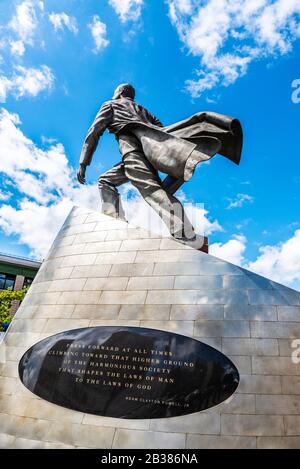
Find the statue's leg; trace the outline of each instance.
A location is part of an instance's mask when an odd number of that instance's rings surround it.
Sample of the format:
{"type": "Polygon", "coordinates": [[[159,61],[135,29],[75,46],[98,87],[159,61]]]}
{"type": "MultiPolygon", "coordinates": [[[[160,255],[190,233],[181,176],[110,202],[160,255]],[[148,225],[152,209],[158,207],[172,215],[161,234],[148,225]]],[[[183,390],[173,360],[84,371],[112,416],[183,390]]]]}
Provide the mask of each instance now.
{"type": "Polygon", "coordinates": [[[183,209],[182,205],[178,199],[164,189],[157,172],[145,157],[143,152],[135,151],[127,154],[124,158],[125,175],[138,190],[145,200],[159,215],[165,223],[170,231],[171,235],[179,239],[185,238],[192,239],[195,237],[195,232],[183,209]]]}
{"type": "Polygon", "coordinates": [[[98,186],[102,203],[102,213],[118,218],[125,219],[125,214],[122,206],[121,199],[118,192],[117,187],[129,181],[128,180],[125,174],[123,161],[105,173],[100,176],[98,180],[98,186]]]}

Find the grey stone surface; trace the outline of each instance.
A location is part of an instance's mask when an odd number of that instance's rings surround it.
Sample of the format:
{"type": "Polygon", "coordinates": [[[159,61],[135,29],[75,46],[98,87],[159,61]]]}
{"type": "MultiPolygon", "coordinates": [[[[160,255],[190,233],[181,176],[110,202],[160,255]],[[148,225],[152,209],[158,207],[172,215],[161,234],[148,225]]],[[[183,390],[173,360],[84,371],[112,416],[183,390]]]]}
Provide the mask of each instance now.
{"type": "Polygon", "coordinates": [[[118,304],[122,305],[127,304],[144,304],[145,302],[147,291],[103,291],[98,302],[101,304],[118,304]]]}
{"type": "Polygon", "coordinates": [[[258,414],[276,415],[295,414],[299,415],[300,411],[300,395],[288,395],[290,396],[282,395],[257,395],[256,398],[256,410],[258,414]]]}
{"type": "Polygon", "coordinates": [[[100,300],[101,292],[102,291],[90,291],[74,292],[66,291],[61,293],[61,294],[57,299],[57,304],[62,305],[80,305],[84,304],[85,305],[94,304],[98,304],[100,300]]]}
{"type": "Polygon", "coordinates": [[[106,417],[99,416],[88,414],[86,414],[82,420],[83,425],[92,425],[104,427],[121,428],[125,429],[142,430],[149,430],[150,426],[150,419],[136,419],[132,420],[128,419],[121,419],[106,417]]]}
{"type": "Polygon", "coordinates": [[[47,436],[49,429],[49,422],[45,420],[39,419],[26,418],[22,416],[9,415],[5,414],[0,414],[0,425],[3,432],[13,436],[38,440],[43,441],[47,440],[47,436]]]}
{"type": "Polygon", "coordinates": [[[152,275],[153,270],[154,268],[154,264],[152,263],[128,264],[124,263],[126,264],[113,265],[110,272],[110,276],[113,277],[126,276],[130,277],[139,276],[139,277],[152,275]]]}
{"type": "Polygon", "coordinates": [[[224,305],[172,305],[171,312],[171,320],[195,320],[195,321],[203,319],[212,320],[222,320],[224,316],[224,305]]]}
{"type": "Polygon", "coordinates": [[[279,354],[278,341],[275,339],[265,339],[231,338],[223,337],[222,345],[222,349],[223,353],[228,355],[263,356],[278,356],[279,354]]]}
{"type": "Polygon", "coordinates": [[[279,352],[280,356],[287,357],[291,357],[292,353],[296,353],[297,357],[300,357],[300,341],[299,339],[295,339],[293,338],[289,339],[285,338],[287,339],[278,339],[279,348],[279,352]]]}
{"type": "Polygon", "coordinates": [[[299,301],[300,295],[296,292],[283,289],[281,290],[261,290],[255,289],[257,290],[249,290],[249,300],[250,304],[255,305],[299,305],[300,303],[299,301]]]}
{"type": "Polygon", "coordinates": [[[74,311],[71,318],[80,319],[88,319],[92,320],[94,319],[105,320],[103,319],[111,320],[116,319],[118,316],[120,308],[120,305],[102,305],[95,304],[91,305],[78,305],[74,306],[74,311]]]}
{"type": "Polygon", "coordinates": [[[60,318],[58,319],[66,318],[70,318],[74,311],[76,305],[43,305],[36,307],[25,307],[22,313],[21,317],[25,317],[29,319],[34,317],[37,312],[37,307],[38,309],[38,317],[42,319],[43,318],[51,319],[60,318]]]}
{"type": "Polygon", "coordinates": [[[156,291],[148,291],[146,302],[148,304],[197,304],[198,292],[193,290],[163,290],[159,291],[155,290],[156,291]]]}
{"type": "Polygon", "coordinates": [[[128,277],[118,277],[114,278],[91,278],[87,279],[85,284],[84,286],[84,290],[93,291],[110,290],[108,291],[115,290],[125,290],[127,286],[129,281],[128,277]]]}
{"type": "Polygon", "coordinates": [[[118,319],[116,320],[94,320],[90,321],[90,327],[103,326],[121,326],[136,327],[140,326],[140,321],[134,320],[136,321],[130,320],[122,320],[118,319]]]}
{"type": "MultiPolygon", "coordinates": [[[[99,265],[106,264],[123,264],[130,263],[134,261],[136,256],[136,252],[134,251],[131,251],[127,252],[123,252],[101,253],[97,255],[96,256],[95,264],[99,265]]],[[[95,255],[90,255],[93,256],[95,255]]]]}
{"type": "Polygon", "coordinates": [[[278,313],[278,319],[279,321],[283,321],[300,322],[300,306],[279,306],[277,307],[278,313]]]}
{"type": "Polygon", "coordinates": [[[249,272],[241,271],[241,275],[228,275],[224,277],[224,288],[231,289],[246,289],[255,290],[259,289],[265,290],[269,290],[273,289],[273,286],[269,280],[263,277],[254,274],[249,272]]]}
{"type": "Polygon", "coordinates": [[[189,449],[256,449],[256,437],[232,436],[218,436],[196,435],[189,435],[188,433],[187,438],[186,448],[189,449]]]}
{"type": "MultiPolygon", "coordinates": [[[[175,251],[177,254],[173,258],[174,251],[171,252],[165,251],[165,255],[161,260],[159,257],[159,252],[153,260],[157,263],[154,270],[155,275],[208,275],[224,275],[228,274],[235,275],[240,275],[240,269],[230,264],[223,262],[216,262],[210,259],[211,262],[201,256],[197,256],[197,254],[202,254],[195,252],[189,253],[190,260],[185,256],[186,252],[179,251],[175,251]]],[[[141,254],[140,257],[142,259],[141,254]]]]}
{"type": "Polygon", "coordinates": [[[287,436],[288,435],[292,435],[296,436],[296,435],[300,436],[300,415],[290,415],[284,417],[284,422],[287,436]]]}
{"type": "Polygon", "coordinates": [[[125,252],[134,251],[150,251],[160,249],[160,247],[161,239],[141,239],[137,240],[124,240],[121,245],[120,250],[121,251],[127,251],[125,252]]]}
{"type": "Polygon", "coordinates": [[[71,424],[67,422],[56,422],[51,422],[50,426],[47,422],[48,430],[46,440],[56,443],[59,442],[68,445],[81,446],[89,448],[94,448],[107,449],[111,448],[115,431],[115,428],[104,427],[100,427],[93,425],[87,425],[71,424]]]}
{"type": "Polygon", "coordinates": [[[86,282],[86,279],[67,279],[65,280],[55,280],[51,282],[47,291],[57,291],[61,292],[68,291],[76,292],[82,290],[86,282]]]}
{"type": "Polygon", "coordinates": [[[150,321],[142,320],[140,325],[143,327],[151,328],[155,329],[168,331],[180,334],[189,336],[193,336],[193,328],[194,326],[193,321],[150,321]]]}
{"type": "Polygon", "coordinates": [[[104,252],[113,253],[119,251],[121,246],[121,242],[119,241],[104,241],[106,242],[101,242],[89,243],[84,247],[83,252],[88,253],[100,253],[104,252]]]}
{"type": "Polygon", "coordinates": [[[296,375],[300,375],[300,369],[299,364],[293,363],[291,357],[252,357],[252,369],[253,373],[257,374],[266,375],[271,374],[279,376],[283,376],[287,375],[291,376],[296,375]]]}
{"type": "Polygon", "coordinates": [[[255,394],[239,394],[237,393],[232,396],[226,401],[214,407],[211,411],[221,414],[242,414],[240,415],[249,414],[255,414],[255,394]]]}
{"type": "Polygon", "coordinates": [[[288,436],[290,437],[283,436],[285,437],[261,437],[257,439],[257,448],[260,449],[299,449],[300,445],[300,437],[296,437],[288,436]]]}
{"type": "Polygon", "coordinates": [[[234,320],[241,319],[245,320],[262,321],[277,321],[277,311],[276,306],[264,305],[242,305],[238,303],[234,304],[226,304],[224,307],[224,315],[225,319],[234,320]]]}
{"type": "Polygon", "coordinates": [[[220,423],[220,415],[217,413],[210,412],[212,413],[201,412],[185,416],[178,417],[174,417],[170,419],[158,419],[152,420],[150,426],[150,430],[159,431],[185,433],[208,434],[219,434],[221,426],[220,423]]]}
{"type": "Polygon", "coordinates": [[[278,436],[283,435],[284,429],[283,420],[283,416],[255,415],[222,415],[221,426],[222,434],[230,435],[245,436],[278,436]]]}
{"type": "Polygon", "coordinates": [[[127,448],[138,449],[185,449],[185,442],[186,438],[184,433],[179,433],[161,432],[129,430],[121,429],[117,429],[114,439],[113,446],[114,449],[123,449],[127,448]]]}
{"type": "Polygon", "coordinates": [[[104,241],[107,237],[108,233],[107,231],[97,231],[93,232],[80,234],[73,236],[74,241],[73,242],[74,244],[91,243],[95,243],[104,241]]]}
{"type": "Polygon", "coordinates": [[[168,321],[170,317],[171,306],[169,305],[122,305],[120,310],[119,317],[121,319],[132,319],[168,321]]]}
{"type": "Polygon", "coordinates": [[[196,337],[220,337],[241,338],[245,338],[250,337],[250,332],[249,323],[246,321],[212,321],[201,320],[195,322],[195,328],[194,332],[196,337]]]}
{"type": "Polygon", "coordinates": [[[1,433],[0,434],[0,449],[12,448],[15,440],[15,437],[13,436],[1,433]]]}
{"type": "Polygon", "coordinates": [[[45,420],[54,421],[61,420],[67,423],[81,423],[83,419],[84,415],[79,412],[74,412],[71,410],[59,407],[60,406],[52,405],[50,406],[48,402],[44,401],[41,399],[32,399],[27,403],[26,410],[26,416],[36,419],[41,419],[45,420]]]}
{"type": "Polygon", "coordinates": [[[210,290],[222,288],[222,276],[213,275],[207,276],[199,275],[201,276],[176,276],[174,288],[177,289],[192,289],[199,290],[206,289],[210,290]]]}
{"type": "Polygon", "coordinates": [[[23,438],[16,438],[12,446],[13,449],[71,449],[75,448],[75,446],[69,445],[65,445],[63,444],[46,442],[23,438]]]}
{"type": "Polygon", "coordinates": [[[92,279],[100,277],[102,278],[108,276],[111,269],[111,265],[109,264],[105,264],[103,265],[81,266],[75,266],[72,270],[71,274],[70,275],[71,278],[87,278],[92,279]]]}
{"type": "Polygon", "coordinates": [[[228,356],[238,369],[240,374],[249,374],[252,372],[252,368],[251,357],[249,356],[244,356],[230,355],[232,356],[228,356]]]}
{"type": "Polygon", "coordinates": [[[237,391],[238,393],[257,394],[281,394],[282,387],[281,380],[281,376],[270,376],[249,374],[247,375],[240,375],[240,383],[237,391]]]}
{"type": "Polygon", "coordinates": [[[174,277],[170,276],[153,276],[151,277],[131,277],[128,283],[127,290],[165,290],[173,288],[174,282],[174,277]]]}
{"type": "Polygon", "coordinates": [[[292,362],[292,352],[297,353],[297,344],[294,340],[300,339],[300,293],[209,255],[194,250],[168,238],[164,238],[98,213],[77,207],[71,212],[33,283],[0,347],[0,448],[7,448],[204,448],[298,448],[300,444],[300,363],[292,362]],[[225,353],[237,367],[241,376],[240,384],[235,394],[226,402],[200,413],[168,419],[122,420],[83,414],[65,409],[40,399],[25,388],[18,378],[18,361],[27,349],[37,342],[57,332],[81,327],[121,325],[151,328],[170,331],[195,338],[225,353]]]}
{"type": "Polygon", "coordinates": [[[287,375],[289,376],[281,376],[282,388],[282,393],[285,395],[300,395],[300,376],[291,376],[287,375]]]}
{"type": "Polygon", "coordinates": [[[71,318],[73,319],[49,319],[43,329],[43,332],[50,335],[54,334],[68,330],[87,327],[89,326],[90,320],[88,319],[75,319],[71,318]]]}
{"type": "Polygon", "coordinates": [[[263,322],[251,322],[251,336],[258,338],[286,338],[291,339],[296,338],[294,339],[300,338],[300,323],[288,322],[263,322]]]}

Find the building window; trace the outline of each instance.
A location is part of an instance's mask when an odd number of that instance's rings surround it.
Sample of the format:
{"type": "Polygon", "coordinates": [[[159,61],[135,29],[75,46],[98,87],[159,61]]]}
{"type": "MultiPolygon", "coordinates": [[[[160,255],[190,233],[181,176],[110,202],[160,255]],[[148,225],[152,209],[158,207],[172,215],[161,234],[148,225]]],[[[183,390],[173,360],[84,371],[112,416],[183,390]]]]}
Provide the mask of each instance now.
{"type": "Polygon", "coordinates": [[[32,285],[33,280],[32,278],[26,277],[25,277],[24,281],[23,288],[30,287],[31,283],[32,285]]]}
{"type": "Polygon", "coordinates": [[[15,276],[0,273],[0,290],[5,290],[9,288],[13,289],[15,284],[15,276]]]}

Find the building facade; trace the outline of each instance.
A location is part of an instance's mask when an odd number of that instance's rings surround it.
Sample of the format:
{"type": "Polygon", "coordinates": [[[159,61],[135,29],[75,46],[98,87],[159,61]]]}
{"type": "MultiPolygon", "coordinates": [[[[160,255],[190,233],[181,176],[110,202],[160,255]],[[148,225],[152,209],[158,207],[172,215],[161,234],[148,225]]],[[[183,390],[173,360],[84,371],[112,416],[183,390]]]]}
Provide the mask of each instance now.
{"type": "MultiPolygon", "coordinates": [[[[0,254],[0,291],[10,288],[13,290],[20,290],[25,287],[29,287],[31,284],[40,267],[41,263],[33,260],[17,257],[12,256],[7,254],[0,254]]],[[[19,305],[19,301],[14,301],[12,307],[11,314],[14,315],[17,310],[19,305]]]]}

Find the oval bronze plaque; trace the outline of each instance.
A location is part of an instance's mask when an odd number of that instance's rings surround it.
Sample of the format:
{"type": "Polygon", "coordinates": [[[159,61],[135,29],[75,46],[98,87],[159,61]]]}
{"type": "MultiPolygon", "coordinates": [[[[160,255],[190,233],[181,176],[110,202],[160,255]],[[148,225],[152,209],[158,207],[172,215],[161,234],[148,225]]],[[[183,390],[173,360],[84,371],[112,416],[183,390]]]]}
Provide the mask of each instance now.
{"type": "Polygon", "coordinates": [[[22,383],[33,393],[46,400],[64,407],[86,413],[104,416],[131,419],[140,419],[170,417],[193,413],[207,409],[220,403],[233,394],[239,384],[239,374],[233,363],[223,354],[211,347],[196,340],[177,334],[152,329],[128,327],[94,327],[68,331],[46,338],[29,349],[23,356],[19,364],[19,373],[22,383]]]}

